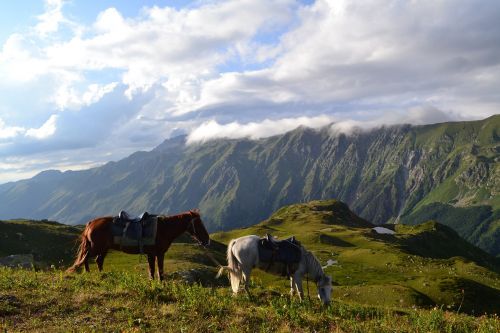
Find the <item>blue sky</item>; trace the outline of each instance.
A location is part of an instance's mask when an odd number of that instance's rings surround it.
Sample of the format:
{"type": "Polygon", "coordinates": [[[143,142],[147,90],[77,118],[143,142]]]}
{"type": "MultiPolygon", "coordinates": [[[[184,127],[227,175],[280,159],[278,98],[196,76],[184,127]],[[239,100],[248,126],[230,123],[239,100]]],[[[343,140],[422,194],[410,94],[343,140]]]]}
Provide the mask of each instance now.
{"type": "Polygon", "coordinates": [[[301,125],[313,127],[332,125],[332,134],[358,127],[365,128],[402,123],[421,124],[452,120],[481,119],[500,112],[500,1],[446,0],[397,1],[365,0],[360,1],[334,0],[300,1],[290,0],[176,1],[132,0],[128,1],[108,0],[95,1],[73,0],[19,0],[0,2],[0,183],[26,178],[46,169],[73,170],[91,167],[122,158],[137,150],[149,150],[171,136],[184,132],[192,143],[218,138],[258,138],[278,134],[301,125]]]}

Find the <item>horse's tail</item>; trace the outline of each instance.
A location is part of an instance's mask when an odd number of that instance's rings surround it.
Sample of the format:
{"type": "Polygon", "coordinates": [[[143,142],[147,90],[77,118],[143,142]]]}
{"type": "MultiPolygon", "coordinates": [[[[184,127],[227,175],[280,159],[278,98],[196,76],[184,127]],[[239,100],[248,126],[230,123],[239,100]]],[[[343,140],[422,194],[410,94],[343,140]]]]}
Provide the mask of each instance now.
{"type": "Polygon", "coordinates": [[[88,224],[80,236],[80,245],[79,245],[75,261],[73,265],[69,268],[68,268],[66,272],[70,273],[74,272],[83,264],[84,264],[88,257],[90,250],[91,244],[87,237],[87,234],[88,224]]]}
{"type": "Polygon", "coordinates": [[[228,266],[221,266],[218,273],[216,277],[220,277],[224,271],[228,271],[232,289],[234,293],[237,293],[239,288],[240,282],[242,278],[242,274],[240,266],[238,261],[234,255],[232,249],[236,240],[231,240],[228,246],[227,251],[227,258],[228,266]]]}

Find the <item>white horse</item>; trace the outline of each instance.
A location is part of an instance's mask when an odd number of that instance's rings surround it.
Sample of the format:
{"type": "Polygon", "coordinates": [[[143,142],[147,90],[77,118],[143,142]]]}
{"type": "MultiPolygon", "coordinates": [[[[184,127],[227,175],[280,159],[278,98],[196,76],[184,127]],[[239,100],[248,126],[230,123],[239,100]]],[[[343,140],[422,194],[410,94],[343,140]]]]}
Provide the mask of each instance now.
{"type": "MultiPolygon", "coordinates": [[[[241,281],[243,280],[245,285],[245,289],[250,297],[249,287],[249,283],[251,271],[255,267],[265,270],[271,273],[279,274],[283,270],[268,271],[268,263],[259,263],[258,243],[260,239],[257,235],[250,235],[231,240],[227,249],[227,258],[228,266],[222,266],[217,275],[217,279],[224,271],[228,271],[232,289],[234,294],[238,293],[241,281]]],[[[331,298],[332,284],[332,280],[330,276],[325,275],[321,265],[318,260],[312,253],[301,246],[301,259],[297,269],[290,278],[290,284],[291,286],[290,293],[292,297],[296,289],[301,301],[303,298],[302,277],[306,274],[316,283],[318,294],[318,298],[325,304],[329,304],[331,298]]]]}

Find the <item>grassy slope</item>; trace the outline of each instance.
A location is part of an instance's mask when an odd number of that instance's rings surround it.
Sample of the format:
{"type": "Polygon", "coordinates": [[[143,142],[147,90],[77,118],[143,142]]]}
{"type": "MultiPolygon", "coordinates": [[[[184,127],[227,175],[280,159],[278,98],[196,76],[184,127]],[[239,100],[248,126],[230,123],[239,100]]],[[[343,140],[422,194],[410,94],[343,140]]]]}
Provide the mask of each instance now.
{"type": "MultiPolygon", "coordinates": [[[[430,306],[437,305],[456,310],[462,299],[461,289],[464,289],[464,299],[461,309],[473,313],[492,312],[500,310],[500,281],[498,273],[498,264],[495,259],[464,241],[450,229],[432,221],[416,227],[401,225],[396,226],[396,235],[381,235],[373,234],[365,221],[353,217],[347,207],[338,201],[316,201],[308,204],[287,206],[281,209],[268,220],[255,226],[228,232],[215,234],[213,238],[227,244],[231,238],[249,234],[262,235],[269,232],[281,238],[291,235],[296,235],[306,248],[312,250],[324,264],[328,259],[337,259],[340,265],[328,267],[326,271],[331,274],[338,285],[334,290],[334,298],[364,304],[375,304],[392,307],[411,307],[415,305],[430,306]]],[[[261,272],[256,277],[279,288],[283,286],[283,281],[261,272]]]]}
{"type": "Polygon", "coordinates": [[[46,221],[16,220],[0,221],[0,257],[12,254],[33,254],[35,261],[40,264],[62,266],[68,265],[72,261],[76,242],[76,237],[80,234],[81,230],[76,227],[60,224],[56,222],[46,221]]]}
{"type": "Polygon", "coordinates": [[[495,316],[473,317],[440,309],[424,310],[417,309],[401,310],[351,304],[335,299],[329,308],[322,308],[317,301],[300,303],[266,289],[254,287],[254,299],[250,300],[245,296],[231,297],[228,288],[205,288],[198,285],[189,285],[171,280],[163,284],[147,280],[144,276],[131,272],[117,272],[65,275],[61,272],[40,272],[0,269],[0,330],[15,331],[63,332],[70,331],[119,331],[126,332],[151,331],[174,332],[291,332],[497,332],[500,328],[500,320],[495,316]]]}
{"type": "MultiPolygon", "coordinates": [[[[332,305],[327,309],[321,308],[314,296],[315,287],[311,285],[311,302],[300,303],[288,298],[288,282],[284,279],[255,270],[252,288],[255,298],[252,302],[244,295],[232,298],[226,280],[214,281],[215,267],[196,245],[182,242],[173,244],[165,259],[168,283],[149,282],[146,277],[146,262],[144,258],[113,252],[106,258],[104,274],[98,274],[92,264],[93,273],[66,275],[60,271],[35,272],[0,269],[0,329],[19,330],[67,331],[78,327],[84,330],[133,331],[141,330],[184,331],[278,331],[399,332],[463,331],[496,332],[500,327],[498,316],[473,317],[462,313],[499,312],[499,275],[471,261],[494,266],[491,257],[462,241],[446,228],[433,222],[418,226],[397,225],[397,236],[370,234],[370,224],[351,213],[344,204],[337,201],[323,201],[284,207],[263,223],[252,227],[213,235],[214,240],[226,243],[232,238],[242,235],[272,233],[281,237],[294,234],[323,261],[331,258],[339,261],[340,265],[327,268],[327,273],[333,275],[335,283],[332,305]],[[186,285],[184,273],[203,284],[186,285]],[[467,258],[450,257],[456,252],[467,258]],[[459,307],[464,289],[464,303],[459,307]]],[[[222,261],[225,246],[215,241],[213,253],[222,261]]]]}

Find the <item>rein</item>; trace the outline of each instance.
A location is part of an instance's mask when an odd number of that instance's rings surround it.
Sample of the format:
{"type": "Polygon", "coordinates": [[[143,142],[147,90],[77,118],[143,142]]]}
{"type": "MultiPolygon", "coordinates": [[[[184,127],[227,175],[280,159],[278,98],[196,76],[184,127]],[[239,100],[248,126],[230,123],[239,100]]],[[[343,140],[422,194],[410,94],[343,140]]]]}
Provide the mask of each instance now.
{"type": "Polygon", "coordinates": [[[311,272],[309,271],[313,270],[312,265],[312,261],[310,256],[312,256],[312,253],[308,251],[307,252],[307,269],[308,271],[306,275],[306,281],[307,293],[307,297],[309,302],[311,301],[310,298],[309,281],[309,277],[311,274],[311,272]]]}
{"type": "Polygon", "coordinates": [[[205,253],[210,260],[217,266],[217,268],[223,267],[223,265],[221,265],[211,253],[210,253],[208,248],[204,246],[203,248],[205,249],[205,253]]]}
{"type": "MultiPolygon", "coordinates": [[[[192,239],[196,240],[199,243],[197,244],[203,246],[200,240],[197,239],[194,235],[196,235],[196,229],[194,221],[196,220],[196,217],[193,217],[188,224],[189,225],[191,225],[193,233],[194,234],[192,235],[190,235],[192,239]]],[[[187,227],[186,230],[187,232],[187,227]]]]}
{"type": "MultiPolygon", "coordinates": [[[[207,256],[217,267],[218,268],[222,267],[223,265],[219,263],[215,257],[210,253],[209,249],[205,246],[195,237],[191,235],[190,236],[197,241],[199,246],[202,246],[205,251],[205,253],[207,256]]],[[[193,234],[196,234],[196,229],[194,221],[196,220],[196,217],[190,220],[189,224],[192,226],[193,234]]]]}

